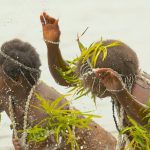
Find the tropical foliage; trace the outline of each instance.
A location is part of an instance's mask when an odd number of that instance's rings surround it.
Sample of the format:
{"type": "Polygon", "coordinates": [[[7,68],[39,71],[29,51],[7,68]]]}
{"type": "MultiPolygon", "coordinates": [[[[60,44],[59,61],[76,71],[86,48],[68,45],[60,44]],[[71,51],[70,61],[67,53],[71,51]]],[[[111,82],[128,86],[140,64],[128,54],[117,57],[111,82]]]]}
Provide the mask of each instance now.
{"type": "Polygon", "coordinates": [[[119,46],[122,43],[118,41],[117,41],[107,45],[105,45],[101,37],[101,40],[99,42],[95,42],[93,43],[87,48],[81,43],[79,39],[78,38],[78,43],[81,53],[81,54],[78,58],[74,59],[77,61],[82,60],[82,64],[83,63],[88,59],[90,58],[91,60],[91,64],[94,69],[96,66],[97,61],[99,56],[101,53],[103,54],[102,61],[104,61],[107,55],[107,49],[111,47],[119,46]]]}
{"type": "Polygon", "coordinates": [[[149,130],[150,124],[150,108],[149,108],[145,110],[146,114],[146,116],[142,119],[146,119],[147,120],[147,124],[144,126],[139,125],[137,122],[130,117],[128,115],[128,119],[131,125],[127,127],[124,128],[121,132],[121,134],[125,134],[128,135],[128,136],[131,140],[129,144],[125,149],[126,150],[130,150],[132,148],[136,150],[136,149],[139,150],[150,150],[150,134],[149,130]]]}
{"type": "Polygon", "coordinates": [[[33,107],[38,109],[43,112],[48,116],[44,118],[39,123],[32,128],[30,128],[27,130],[28,136],[28,142],[41,142],[47,139],[51,135],[55,136],[57,144],[59,141],[60,137],[64,139],[66,142],[66,144],[70,144],[71,145],[71,149],[74,150],[74,149],[78,150],[79,148],[74,132],[74,128],[85,128],[90,129],[89,125],[93,118],[93,117],[97,117],[99,118],[101,116],[89,114],[89,112],[87,112],[83,113],[77,110],[63,109],[67,106],[69,106],[69,102],[66,102],[61,105],[59,105],[59,104],[64,97],[67,95],[63,95],[55,100],[51,102],[47,100],[46,100],[42,97],[40,95],[36,94],[36,96],[40,102],[40,107],[33,106],[33,107]]]}

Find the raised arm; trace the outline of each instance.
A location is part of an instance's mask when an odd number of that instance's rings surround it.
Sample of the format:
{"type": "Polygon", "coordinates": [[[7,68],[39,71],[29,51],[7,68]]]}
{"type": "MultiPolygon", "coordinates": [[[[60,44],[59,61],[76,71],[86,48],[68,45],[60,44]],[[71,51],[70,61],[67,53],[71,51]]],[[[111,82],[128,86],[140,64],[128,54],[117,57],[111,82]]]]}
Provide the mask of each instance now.
{"type": "Polygon", "coordinates": [[[98,69],[94,72],[96,72],[96,76],[101,79],[101,81],[109,92],[111,92],[112,96],[115,96],[119,102],[123,107],[126,113],[132,118],[139,123],[139,124],[144,125],[148,124],[148,118],[146,119],[142,119],[145,117],[149,107],[137,101],[128,91],[123,85],[123,84],[119,77],[118,73],[109,68],[101,68],[103,69],[98,69]]]}
{"type": "Polygon", "coordinates": [[[53,77],[58,84],[65,86],[69,86],[69,82],[68,84],[60,75],[57,70],[57,68],[61,68],[64,71],[68,70],[68,68],[67,64],[64,60],[61,54],[59,47],[60,34],[61,34],[59,29],[58,20],[49,16],[48,14],[44,13],[40,15],[41,24],[42,24],[43,33],[43,37],[47,47],[47,52],[49,69],[53,77]]]}

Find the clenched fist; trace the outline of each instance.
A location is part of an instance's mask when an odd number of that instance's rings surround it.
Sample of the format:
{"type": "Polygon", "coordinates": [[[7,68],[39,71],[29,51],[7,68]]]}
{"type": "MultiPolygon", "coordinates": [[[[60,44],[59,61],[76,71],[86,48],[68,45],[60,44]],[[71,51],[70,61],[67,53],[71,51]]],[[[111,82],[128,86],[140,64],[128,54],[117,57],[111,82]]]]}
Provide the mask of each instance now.
{"type": "Polygon", "coordinates": [[[100,78],[101,82],[103,83],[107,90],[111,92],[112,91],[119,91],[123,89],[124,88],[123,81],[122,83],[121,78],[117,72],[109,68],[98,68],[94,70],[95,73],[98,78],[100,78]]]}

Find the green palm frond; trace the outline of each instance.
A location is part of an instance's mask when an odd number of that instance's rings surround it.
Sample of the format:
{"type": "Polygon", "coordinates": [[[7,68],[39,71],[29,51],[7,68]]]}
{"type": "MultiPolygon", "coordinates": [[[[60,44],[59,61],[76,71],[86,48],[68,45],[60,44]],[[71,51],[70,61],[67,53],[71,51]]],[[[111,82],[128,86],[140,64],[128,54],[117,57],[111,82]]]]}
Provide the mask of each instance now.
{"type": "Polygon", "coordinates": [[[139,125],[139,124],[130,117],[128,115],[128,119],[131,125],[124,128],[121,132],[121,134],[125,134],[130,135],[128,136],[132,139],[131,140],[129,144],[125,149],[126,150],[130,150],[131,148],[141,150],[150,150],[150,133],[148,129],[149,129],[150,125],[150,108],[147,108],[149,109],[145,109],[147,110],[143,112],[146,112],[146,114],[144,118],[142,119],[147,119],[148,121],[148,123],[144,126],[139,125]]]}
{"type": "MultiPolygon", "coordinates": [[[[144,115],[145,113],[145,118],[144,116],[143,121],[147,121],[147,125],[146,123],[145,127],[148,128],[150,127],[150,107],[149,107],[143,111],[144,115]]],[[[147,106],[149,106],[149,101],[148,99],[147,106]]]]}
{"type": "Polygon", "coordinates": [[[124,128],[121,133],[122,134],[128,133],[130,138],[132,138],[132,140],[131,140],[129,145],[124,149],[126,150],[130,150],[132,148],[142,150],[149,150],[150,148],[150,134],[145,127],[140,126],[139,124],[129,117],[128,118],[131,124],[131,126],[127,127],[124,128]]]}
{"type": "Polygon", "coordinates": [[[150,98],[149,98],[146,104],[146,105],[150,107],[150,98]]]}
{"type": "Polygon", "coordinates": [[[78,44],[81,51],[81,55],[79,56],[77,60],[82,60],[82,64],[83,63],[88,59],[91,58],[91,63],[93,68],[97,67],[96,66],[97,60],[102,51],[103,56],[102,59],[102,61],[104,61],[107,55],[107,48],[119,46],[122,43],[118,41],[117,41],[107,45],[104,44],[102,38],[101,39],[99,42],[95,42],[90,45],[89,48],[86,48],[78,39],[78,44]]]}
{"type": "Polygon", "coordinates": [[[28,142],[41,142],[46,140],[50,135],[54,135],[56,139],[56,142],[59,142],[59,137],[65,138],[66,144],[70,144],[72,148],[72,150],[76,150],[73,148],[79,149],[79,147],[77,141],[77,140],[74,134],[73,127],[78,128],[85,128],[89,129],[90,128],[89,125],[94,117],[99,118],[101,116],[89,114],[89,112],[84,112],[84,113],[77,110],[65,110],[64,107],[70,104],[68,103],[70,102],[66,102],[61,105],[59,105],[61,101],[66,95],[62,95],[52,102],[50,102],[42,97],[40,95],[36,94],[37,99],[40,101],[40,107],[34,106],[33,107],[38,109],[45,113],[48,116],[44,118],[38,123],[38,124],[31,128],[27,129],[28,137],[28,142]]]}

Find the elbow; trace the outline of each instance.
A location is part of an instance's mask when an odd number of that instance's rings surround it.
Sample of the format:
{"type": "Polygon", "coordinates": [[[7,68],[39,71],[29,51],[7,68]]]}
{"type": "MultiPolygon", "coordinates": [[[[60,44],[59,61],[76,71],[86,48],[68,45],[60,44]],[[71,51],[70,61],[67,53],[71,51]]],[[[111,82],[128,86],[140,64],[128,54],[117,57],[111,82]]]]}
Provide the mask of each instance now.
{"type": "Polygon", "coordinates": [[[64,80],[59,80],[55,79],[55,81],[58,85],[63,86],[67,86],[68,87],[72,85],[68,83],[64,80]]]}
{"type": "Polygon", "coordinates": [[[67,87],[71,86],[71,85],[65,82],[57,82],[57,84],[63,86],[67,86],[67,87]]]}

